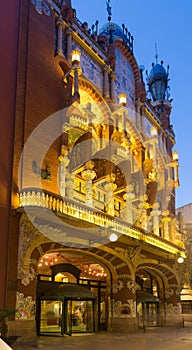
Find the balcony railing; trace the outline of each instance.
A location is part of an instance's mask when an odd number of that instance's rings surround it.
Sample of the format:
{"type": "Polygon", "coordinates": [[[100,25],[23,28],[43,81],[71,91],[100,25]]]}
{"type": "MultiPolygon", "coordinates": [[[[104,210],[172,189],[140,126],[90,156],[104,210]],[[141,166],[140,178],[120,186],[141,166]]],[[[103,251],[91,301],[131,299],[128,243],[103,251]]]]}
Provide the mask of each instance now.
{"type": "Polygon", "coordinates": [[[145,242],[153,246],[155,246],[167,252],[174,254],[179,254],[185,256],[184,249],[153,234],[149,233],[143,231],[138,228],[131,226],[125,221],[120,218],[112,217],[86,205],[77,202],[68,198],[64,197],[44,191],[36,189],[27,189],[22,191],[18,194],[19,200],[19,208],[31,207],[37,207],[49,209],[56,213],[66,215],[72,218],[78,219],[83,221],[89,223],[114,231],[118,235],[125,235],[132,238],[145,242]]]}

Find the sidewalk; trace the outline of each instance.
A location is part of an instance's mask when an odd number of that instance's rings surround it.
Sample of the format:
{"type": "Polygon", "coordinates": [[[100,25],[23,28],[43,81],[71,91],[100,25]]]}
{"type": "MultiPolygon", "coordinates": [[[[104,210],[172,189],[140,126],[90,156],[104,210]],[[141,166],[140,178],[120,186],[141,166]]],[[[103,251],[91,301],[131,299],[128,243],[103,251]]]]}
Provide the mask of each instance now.
{"type": "Polygon", "coordinates": [[[106,350],[175,350],[192,350],[192,324],[186,324],[184,328],[174,328],[170,327],[160,328],[151,328],[146,330],[146,333],[127,334],[123,333],[102,333],[87,335],[74,335],[70,337],[66,336],[64,337],[39,337],[38,342],[38,347],[32,347],[25,345],[12,347],[15,350],[35,350],[39,349],[46,350],[106,350]]]}

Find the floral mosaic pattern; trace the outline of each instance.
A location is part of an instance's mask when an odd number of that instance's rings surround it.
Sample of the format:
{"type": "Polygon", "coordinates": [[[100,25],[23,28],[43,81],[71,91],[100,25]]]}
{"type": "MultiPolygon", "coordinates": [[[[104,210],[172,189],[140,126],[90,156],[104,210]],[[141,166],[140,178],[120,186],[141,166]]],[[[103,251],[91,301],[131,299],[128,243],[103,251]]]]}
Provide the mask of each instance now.
{"type": "Polygon", "coordinates": [[[21,293],[17,292],[16,297],[16,316],[16,320],[34,320],[35,318],[35,302],[30,295],[25,298],[23,293],[21,293]]]}
{"type": "Polygon", "coordinates": [[[120,50],[121,49],[116,49],[116,76],[117,78],[115,82],[115,93],[116,103],[118,103],[118,97],[121,93],[125,93],[127,96],[127,102],[128,108],[134,109],[135,93],[135,84],[134,75],[130,64],[126,57],[124,56],[120,50]]]}
{"type": "Polygon", "coordinates": [[[119,293],[117,292],[124,288],[124,285],[123,280],[122,282],[120,279],[119,284],[113,284],[113,293],[115,294],[119,293]]]}
{"type": "Polygon", "coordinates": [[[169,304],[167,305],[166,310],[168,315],[180,315],[181,313],[181,304],[179,303],[176,304],[178,305],[169,304]]]}

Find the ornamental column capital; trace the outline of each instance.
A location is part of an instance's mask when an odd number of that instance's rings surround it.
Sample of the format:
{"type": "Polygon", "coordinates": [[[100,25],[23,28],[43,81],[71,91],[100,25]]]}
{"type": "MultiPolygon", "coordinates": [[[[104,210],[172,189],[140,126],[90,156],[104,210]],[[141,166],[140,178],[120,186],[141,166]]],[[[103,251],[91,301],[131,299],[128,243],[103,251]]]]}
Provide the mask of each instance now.
{"type": "Polygon", "coordinates": [[[60,16],[56,22],[56,26],[59,26],[64,27],[65,24],[64,21],[61,16],[60,16]]]}

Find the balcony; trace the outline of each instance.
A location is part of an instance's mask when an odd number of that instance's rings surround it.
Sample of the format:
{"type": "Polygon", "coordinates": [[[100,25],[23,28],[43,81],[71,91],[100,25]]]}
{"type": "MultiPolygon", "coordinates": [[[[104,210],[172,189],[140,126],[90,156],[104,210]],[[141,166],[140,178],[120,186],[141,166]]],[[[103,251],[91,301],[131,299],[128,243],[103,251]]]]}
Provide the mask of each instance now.
{"type": "Polygon", "coordinates": [[[19,208],[23,208],[23,209],[32,207],[35,208],[44,208],[53,211],[57,215],[63,216],[63,220],[66,216],[71,219],[79,220],[86,224],[90,224],[93,226],[102,228],[105,230],[109,229],[114,232],[119,236],[124,235],[130,238],[136,239],[138,241],[142,241],[150,245],[158,248],[168,253],[176,255],[178,254],[185,257],[184,249],[181,247],[158,236],[154,234],[145,232],[141,229],[130,225],[125,221],[120,218],[114,217],[99,211],[82,203],[80,203],[74,200],[51,193],[33,188],[35,189],[25,189],[21,191],[18,195],[19,201],[19,208]]]}

